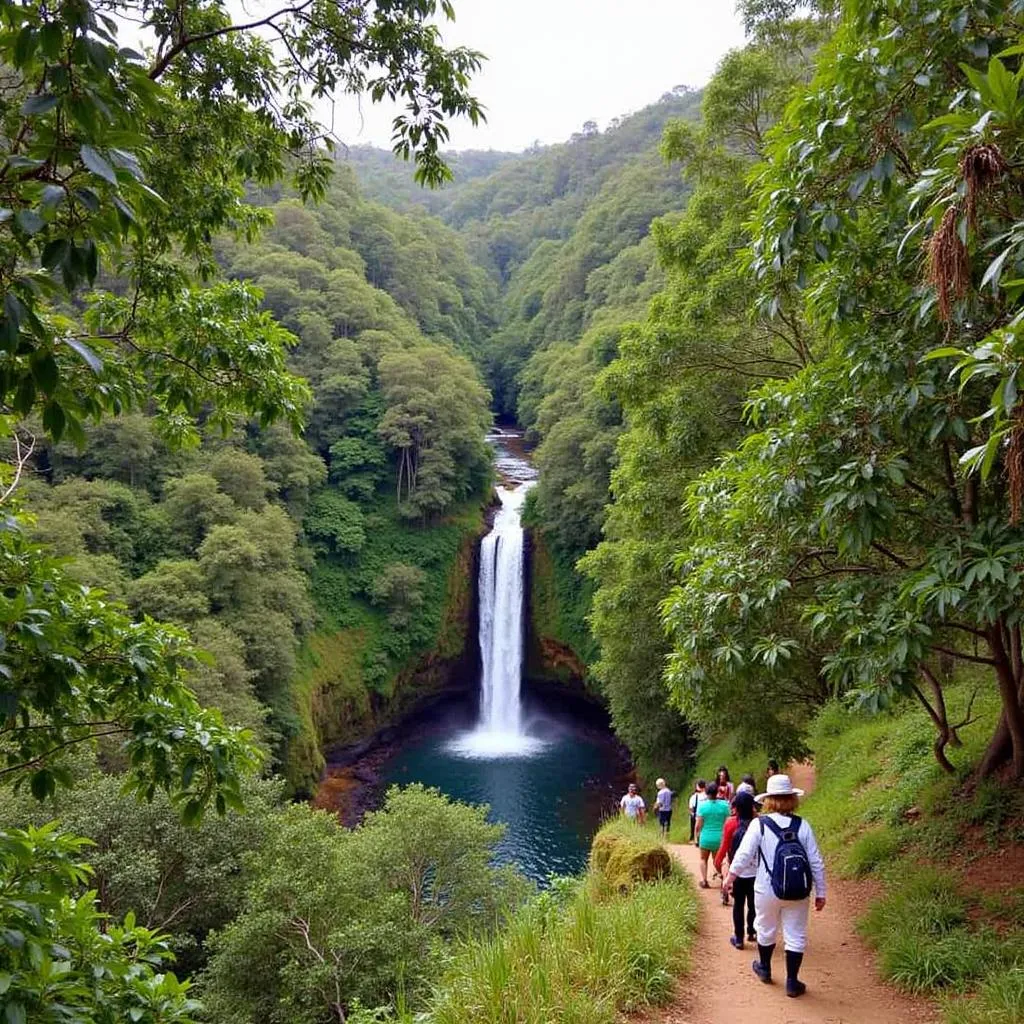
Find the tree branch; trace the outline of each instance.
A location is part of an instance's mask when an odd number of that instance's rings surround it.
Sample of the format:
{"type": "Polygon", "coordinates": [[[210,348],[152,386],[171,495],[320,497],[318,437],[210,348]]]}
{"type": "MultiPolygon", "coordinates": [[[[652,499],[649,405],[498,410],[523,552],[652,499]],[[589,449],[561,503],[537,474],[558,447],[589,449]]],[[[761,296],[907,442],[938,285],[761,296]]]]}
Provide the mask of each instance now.
{"type": "Polygon", "coordinates": [[[122,734],[129,731],[122,727],[113,729],[97,732],[63,742],[27,761],[0,769],[0,777],[24,770],[34,766],[40,766],[50,757],[61,750],[83,742],[109,735],[122,734]]]}
{"type": "Polygon", "coordinates": [[[887,557],[902,568],[910,568],[910,564],[897,555],[879,542],[872,542],[871,547],[887,557]]]}
{"type": "Polygon", "coordinates": [[[960,659],[975,663],[993,666],[997,666],[997,661],[993,659],[969,654],[937,644],[930,644],[929,649],[960,659]]]}
{"type": "MultiPolygon", "coordinates": [[[[148,73],[148,77],[155,81],[162,75],[177,56],[191,46],[228,34],[248,32],[258,28],[268,26],[278,29],[273,20],[285,15],[298,15],[311,5],[314,0],[308,0],[300,5],[282,8],[261,19],[244,24],[223,26],[217,29],[189,36],[183,36],[175,43],[153,64],[148,73]]],[[[353,40],[345,40],[354,49],[363,49],[353,40]]]]}
{"type": "Polygon", "coordinates": [[[18,432],[19,428],[15,428],[12,435],[15,447],[14,476],[10,484],[0,491],[0,504],[4,503],[15,491],[20,481],[25,466],[33,454],[36,438],[26,430],[29,439],[26,447],[23,447],[18,432]]]}

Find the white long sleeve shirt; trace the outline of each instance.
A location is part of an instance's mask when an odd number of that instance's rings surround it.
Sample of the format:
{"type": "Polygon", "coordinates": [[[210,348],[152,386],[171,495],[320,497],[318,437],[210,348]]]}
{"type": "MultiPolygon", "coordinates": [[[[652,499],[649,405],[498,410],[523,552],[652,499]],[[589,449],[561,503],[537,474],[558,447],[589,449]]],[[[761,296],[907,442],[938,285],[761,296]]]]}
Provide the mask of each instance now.
{"type": "MultiPolygon", "coordinates": [[[[761,824],[759,819],[755,819],[748,828],[733,860],[730,865],[730,872],[738,877],[748,877],[756,869],[754,892],[768,893],[772,891],[768,866],[773,865],[778,839],[772,831],[761,824]],[[758,852],[763,852],[763,860],[758,852]]],[[[826,891],[824,864],[813,830],[806,820],[801,819],[797,835],[805,850],[811,872],[816,897],[824,899],[826,891]]],[[[789,828],[791,816],[776,813],[768,815],[781,829],[789,828]]]]}

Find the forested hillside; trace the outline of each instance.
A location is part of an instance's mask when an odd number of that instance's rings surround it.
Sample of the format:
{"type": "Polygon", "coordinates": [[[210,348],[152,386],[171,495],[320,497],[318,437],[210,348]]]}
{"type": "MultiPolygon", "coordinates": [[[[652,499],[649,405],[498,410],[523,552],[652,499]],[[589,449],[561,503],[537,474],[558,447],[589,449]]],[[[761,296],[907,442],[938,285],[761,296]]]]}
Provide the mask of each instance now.
{"type": "Polygon", "coordinates": [[[529,676],[582,685],[607,706],[642,780],[660,773],[684,780],[700,744],[705,757],[818,758],[823,845],[849,873],[878,872],[887,894],[864,924],[890,981],[916,991],[983,991],[945,1006],[950,1022],[1018,1021],[1024,1013],[1018,902],[961,891],[972,856],[1017,856],[1024,771],[1024,531],[1024,415],[1019,397],[1024,269],[1022,4],[952,0],[741,0],[749,38],[698,93],[680,87],[644,109],[527,153],[443,153],[449,118],[482,116],[471,86],[481,55],[444,45],[435,21],[453,13],[435,0],[286,8],[250,26],[216,3],[27,3],[1,11],[0,414],[5,450],[0,480],[0,1014],[6,1024],[67,1021],[236,1024],[472,1020],[611,1020],[670,997],[695,925],[691,895],[656,838],[612,825],[597,845],[589,875],[536,894],[521,873],[493,862],[503,829],[486,812],[417,785],[391,789],[358,829],[310,807],[328,748],[358,743],[445,690],[466,685],[476,548],[494,483],[486,432],[496,416],[523,426],[541,476],[524,509],[530,556],[529,676]],[[343,90],[398,101],[396,152],[335,148],[310,105],[343,90]],[[154,37],[144,54],[124,45],[124,24],[145,19],[154,37]]]}
{"type": "Polygon", "coordinates": [[[473,364],[490,330],[496,288],[467,258],[455,236],[435,221],[393,212],[362,200],[352,179],[341,169],[317,207],[286,196],[257,210],[269,223],[258,242],[219,239],[214,252],[226,278],[258,287],[263,306],[295,339],[287,365],[312,388],[303,441],[283,428],[245,425],[228,437],[206,429],[194,451],[168,448],[159,422],[139,411],[87,431],[86,445],[42,443],[35,454],[42,472],[25,492],[29,508],[38,510],[31,536],[67,558],[72,577],[126,601],[133,612],[184,626],[213,660],[191,677],[201,700],[224,711],[230,722],[256,729],[295,789],[310,792],[319,776],[325,742],[359,739],[391,717],[418,659],[436,650],[457,658],[465,634],[440,635],[450,591],[455,568],[466,569],[464,538],[474,538],[490,464],[482,439],[490,420],[487,393],[473,364]]]}
{"type": "MultiPolygon", "coordinates": [[[[418,200],[458,231],[467,248],[499,291],[494,328],[480,354],[497,413],[526,428],[542,476],[526,517],[532,525],[533,641],[529,673],[564,678],[566,670],[584,676],[590,689],[611,703],[616,729],[643,764],[647,752],[682,763],[691,742],[681,717],[664,706],[659,679],[664,647],[649,579],[637,580],[637,590],[651,602],[643,615],[651,630],[599,684],[601,666],[610,664],[610,646],[600,650],[590,623],[594,582],[575,567],[578,560],[601,541],[618,441],[624,425],[622,397],[598,384],[669,279],[666,272],[684,262],[670,254],[672,224],[686,206],[693,184],[666,155],[662,137],[670,125],[697,123],[703,95],[680,89],[639,112],[617,119],[603,131],[590,122],[567,143],[518,155],[460,153],[452,160],[456,181],[418,200]]],[[[388,153],[358,148],[347,155],[363,186],[398,208],[406,208],[418,198],[396,184],[399,171],[388,153]]],[[[731,95],[715,101],[724,109],[732,102],[731,95]]]]}

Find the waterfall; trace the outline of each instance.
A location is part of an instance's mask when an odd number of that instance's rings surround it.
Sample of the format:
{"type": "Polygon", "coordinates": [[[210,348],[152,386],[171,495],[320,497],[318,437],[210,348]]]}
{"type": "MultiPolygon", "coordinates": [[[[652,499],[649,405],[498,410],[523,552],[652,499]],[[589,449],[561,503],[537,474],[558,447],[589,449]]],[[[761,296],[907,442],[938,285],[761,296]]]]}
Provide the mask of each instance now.
{"type": "Polygon", "coordinates": [[[523,651],[524,541],[521,514],[526,495],[535,482],[535,472],[528,463],[505,453],[498,463],[510,487],[497,487],[497,493],[501,504],[490,531],[481,542],[478,580],[479,642],[482,669],[480,718],[476,729],[451,743],[452,751],[468,757],[513,757],[531,754],[543,746],[543,742],[528,734],[522,723],[520,696],[523,651]]]}
{"type": "Polygon", "coordinates": [[[479,581],[479,640],[482,668],[480,732],[516,736],[521,734],[520,711],[520,681],[522,664],[523,554],[523,530],[521,524],[521,509],[530,483],[524,482],[512,490],[498,488],[501,507],[495,518],[492,529],[481,542],[479,581]]]}

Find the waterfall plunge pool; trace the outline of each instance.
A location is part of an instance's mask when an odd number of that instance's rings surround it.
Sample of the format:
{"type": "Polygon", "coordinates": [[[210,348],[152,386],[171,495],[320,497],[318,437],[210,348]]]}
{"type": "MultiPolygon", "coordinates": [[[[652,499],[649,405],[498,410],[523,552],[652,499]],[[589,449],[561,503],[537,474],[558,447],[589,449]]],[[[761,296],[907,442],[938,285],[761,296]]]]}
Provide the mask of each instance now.
{"type": "Polygon", "coordinates": [[[533,751],[508,754],[467,750],[462,744],[485,743],[485,734],[471,729],[477,710],[471,703],[449,705],[430,726],[396,749],[379,768],[381,782],[386,785],[418,782],[437,788],[458,801],[490,804],[492,820],[505,823],[508,829],[497,851],[499,861],[513,863],[536,882],[543,884],[549,874],[572,874],[584,868],[592,837],[603,817],[613,813],[628,780],[629,765],[623,751],[607,729],[596,720],[590,721],[568,708],[556,707],[539,697],[524,694],[522,718],[533,751]]]}

